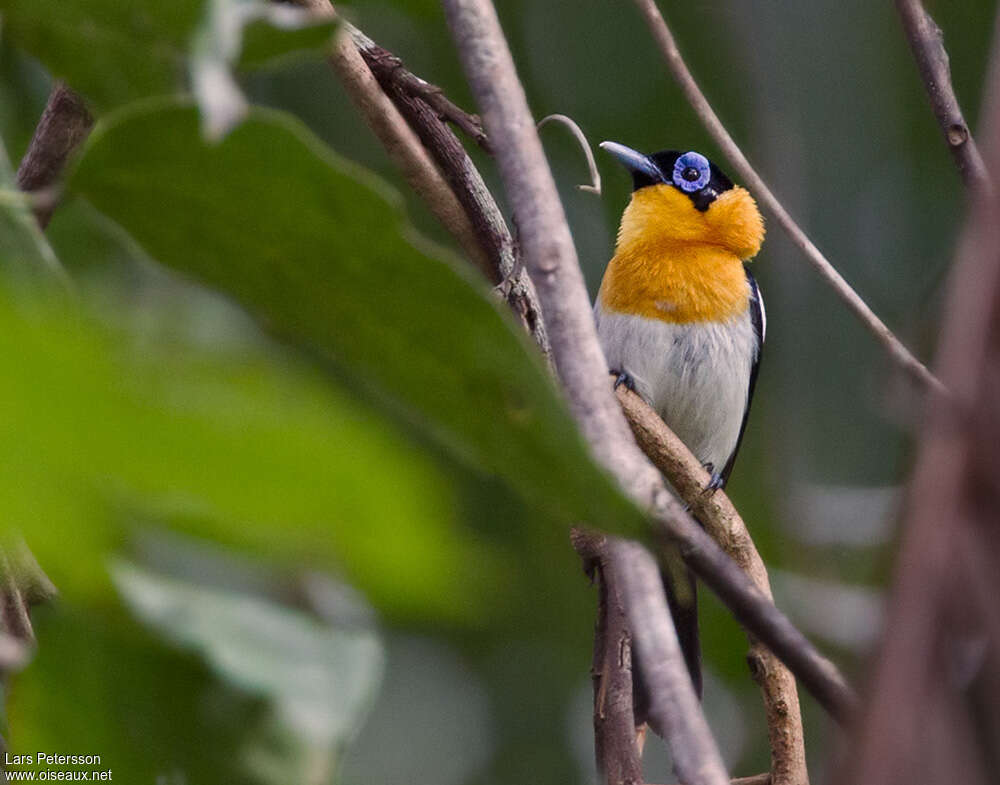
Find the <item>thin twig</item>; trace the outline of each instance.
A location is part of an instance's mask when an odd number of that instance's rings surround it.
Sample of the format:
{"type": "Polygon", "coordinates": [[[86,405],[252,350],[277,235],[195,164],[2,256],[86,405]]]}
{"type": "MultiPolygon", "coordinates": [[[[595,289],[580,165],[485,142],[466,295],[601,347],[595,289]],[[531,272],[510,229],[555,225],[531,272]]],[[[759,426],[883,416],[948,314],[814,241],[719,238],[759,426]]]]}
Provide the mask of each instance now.
{"type": "Polygon", "coordinates": [[[28,192],[15,189],[0,188],[0,206],[7,207],[28,207],[35,211],[37,221],[37,211],[42,210],[53,211],[62,196],[60,187],[54,186],[49,188],[28,192]]]}
{"type": "Polygon", "coordinates": [[[591,183],[577,186],[579,190],[598,195],[602,192],[601,178],[596,163],[591,146],[582,130],[576,122],[568,116],[563,114],[550,114],[538,121],[537,125],[539,129],[549,122],[556,122],[565,126],[569,129],[583,151],[585,156],[591,181],[591,183]]]}
{"type": "Polygon", "coordinates": [[[668,67],[695,113],[750,191],[774,216],[793,241],[838,296],[875,337],[895,363],[919,383],[936,394],[946,395],[947,391],[941,383],[906,347],[880,319],[819,250],[795,221],[752,166],[719,119],[694,79],[679,51],[672,33],[653,0],[633,0],[649,25],[668,67]]]}
{"type": "Polygon", "coordinates": [[[987,195],[992,191],[992,183],[975,141],[966,122],[952,84],[948,54],[943,43],[943,33],[919,0],[896,0],[896,7],[936,118],[941,128],[943,136],[967,187],[987,195]]]}
{"type": "MultiPolygon", "coordinates": [[[[617,396],[635,437],[645,453],[660,470],[709,533],[744,571],[766,597],[773,600],[766,568],[741,517],[726,495],[720,491],[708,495],[704,491],[711,477],[682,442],[638,395],[622,386],[617,391],[617,396]]],[[[771,756],[771,775],[774,785],[806,785],[808,778],[801,712],[794,676],[768,648],[751,634],[748,660],[752,676],[760,687],[765,707],[771,756]]]]}
{"type": "Polygon", "coordinates": [[[452,123],[472,139],[487,153],[493,153],[479,116],[469,114],[449,100],[440,87],[426,81],[407,70],[398,56],[367,39],[367,44],[359,46],[366,61],[374,74],[381,84],[391,83],[399,87],[404,93],[420,98],[433,109],[438,118],[452,123]]]}
{"type": "MultiPolygon", "coordinates": [[[[21,190],[31,192],[46,191],[58,183],[69,157],[86,138],[93,125],[93,120],[83,100],[62,82],[56,82],[51,90],[48,101],[26,153],[22,159],[17,174],[17,185],[21,190]]],[[[55,208],[55,202],[40,202],[34,205],[34,212],[39,225],[44,229],[47,225],[55,208]]]]}

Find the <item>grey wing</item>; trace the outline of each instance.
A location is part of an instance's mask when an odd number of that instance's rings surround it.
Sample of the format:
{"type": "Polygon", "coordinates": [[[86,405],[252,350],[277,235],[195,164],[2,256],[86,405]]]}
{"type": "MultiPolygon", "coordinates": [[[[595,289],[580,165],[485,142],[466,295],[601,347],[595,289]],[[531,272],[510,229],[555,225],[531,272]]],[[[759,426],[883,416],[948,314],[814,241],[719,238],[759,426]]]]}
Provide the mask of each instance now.
{"type": "Polygon", "coordinates": [[[749,307],[752,324],[756,338],[756,348],[752,361],[745,409],[736,445],[721,474],[723,483],[727,482],[733,468],[746,427],[753,397],[766,333],[766,312],[760,291],[756,281],[745,265],[745,270],[750,290],[749,307]]]}

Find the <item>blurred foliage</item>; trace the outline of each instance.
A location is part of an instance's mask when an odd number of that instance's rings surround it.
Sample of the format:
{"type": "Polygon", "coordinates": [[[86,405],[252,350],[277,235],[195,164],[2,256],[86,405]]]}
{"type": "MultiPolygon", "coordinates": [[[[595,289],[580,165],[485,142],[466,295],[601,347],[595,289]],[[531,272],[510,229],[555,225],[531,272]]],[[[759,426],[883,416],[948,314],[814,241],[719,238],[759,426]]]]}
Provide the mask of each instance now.
{"type": "Polygon", "coordinates": [[[183,105],[168,102],[116,115],[95,132],[68,186],[128,231],[157,260],[233,295],[275,331],[312,349],[389,395],[454,452],[487,472],[498,474],[535,499],[550,504],[564,517],[634,533],[642,530],[638,517],[605,475],[588,460],[585,447],[543,367],[514,328],[512,319],[488,298],[486,288],[463,268],[439,261],[448,255],[413,238],[394,205],[395,197],[364,172],[323,150],[298,124],[272,112],[257,110],[219,144],[205,143],[198,132],[198,114],[183,105]]]}
{"type": "MultiPolygon", "coordinates": [[[[0,0],[0,135],[15,163],[24,152],[53,77],[66,79],[89,100],[101,123],[72,172],[67,195],[44,238],[12,186],[9,158],[0,151],[0,441],[2,526],[20,530],[63,595],[55,607],[38,610],[39,656],[11,685],[8,717],[10,750],[100,754],[119,782],[311,782],[338,782],[592,782],[587,691],[593,599],[566,538],[571,521],[636,532],[640,520],[588,458],[544,366],[509,318],[461,262],[426,209],[404,186],[323,63],[329,28],[274,29],[272,9],[257,0],[0,0]],[[349,594],[315,591],[315,570],[362,590],[381,620],[376,624],[349,594]],[[198,122],[219,131],[244,111],[243,99],[259,107],[219,143],[202,140],[198,122]],[[365,717],[384,660],[387,680],[365,717]]],[[[863,296],[926,358],[933,351],[938,300],[962,206],[962,194],[890,4],[713,0],[697,4],[660,2],[707,93],[771,185],[863,296]]],[[[774,229],[754,267],[768,303],[769,341],[748,434],[731,489],[770,565],[779,599],[847,667],[856,667],[873,630],[894,510],[883,491],[905,478],[914,405],[880,351],[774,229]]],[[[716,152],[667,75],[638,16],[628,3],[497,2],[535,113],[572,114],[594,142],[611,138],[642,149],[685,148],[716,152]]],[[[745,670],[745,638],[723,608],[706,596],[701,617],[709,678],[705,705],[738,775],[767,766],[761,709],[745,670]]],[[[462,105],[472,106],[438,4],[425,0],[358,0],[342,11],[462,105]]],[[[574,189],[587,178],[581,155],[562,133],[543,134],[589,281],[596,290],[630,186],[624,173],[604,159],[602,200],[574,189]]],[[[958,95],[975,118],[995,4],[974,3],[926,3],[946,33],[958,95]]],[[[812,777],[822,780],[829,727],[806,698],[812,777]]],[[[502,195],[492,162],[469,146],[490,185],[502,195]]]]}

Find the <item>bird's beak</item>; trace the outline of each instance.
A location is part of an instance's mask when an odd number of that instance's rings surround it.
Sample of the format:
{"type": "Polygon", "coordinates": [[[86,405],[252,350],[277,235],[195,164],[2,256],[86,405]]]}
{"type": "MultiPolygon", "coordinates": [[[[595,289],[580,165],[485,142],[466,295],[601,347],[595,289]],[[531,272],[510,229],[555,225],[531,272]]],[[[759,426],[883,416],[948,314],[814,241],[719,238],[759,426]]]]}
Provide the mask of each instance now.
{"type": "Polygon", "coordinates": [[[599,146],[617,159],[634,175],[640,173],[645,175],[655,182],[665,182],[664,175],[651,158],[631,148],[613,141],[604,141],[599,146]]]}

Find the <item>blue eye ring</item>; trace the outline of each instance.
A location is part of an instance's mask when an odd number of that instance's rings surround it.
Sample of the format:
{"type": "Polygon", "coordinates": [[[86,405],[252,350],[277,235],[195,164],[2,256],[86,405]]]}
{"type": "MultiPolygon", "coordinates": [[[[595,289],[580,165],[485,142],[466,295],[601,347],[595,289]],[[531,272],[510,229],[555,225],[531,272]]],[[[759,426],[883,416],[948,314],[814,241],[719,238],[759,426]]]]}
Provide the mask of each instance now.
{"type": "Polygon", "coordinates": [[[693,193],[707,186],[711,178],[710,164],[707,158],[699,153],[693,151],[689,151],[678,157],[673,167],[672,179],[675,186],[687,193],[693,193]]]}

